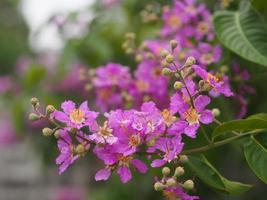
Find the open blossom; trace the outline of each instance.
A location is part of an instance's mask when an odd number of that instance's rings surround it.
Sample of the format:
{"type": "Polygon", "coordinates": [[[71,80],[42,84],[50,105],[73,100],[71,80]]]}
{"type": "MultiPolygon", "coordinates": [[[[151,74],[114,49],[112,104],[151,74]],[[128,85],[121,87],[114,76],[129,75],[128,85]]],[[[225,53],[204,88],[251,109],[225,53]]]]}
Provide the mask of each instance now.
{"type": "Polygon", "coordinates": [[[89,110],[88,106],[87,101],[83,102],[77,109],[75,103],[71,101],[66,101],[61,104],[62,111],[56,111],[53,113],[55,119],[66,124],[68,128],[73,128],[80,129],[85,126],[89,126],[90,129],[95,130],[97,127],[96,119],[98,115],[98,113],[89,110]]]}
{"type": "Polygon", "coordinates": [[[222,94],[226,96],[226,97],[233,96],[233,94],[229,87],[229,85],[224,81],[212,74],[207,72],[207,71],[199,66],[195,65],[193,68],[197,75],[199,76],[210,85],[212,89],[211,92],[215,94],[222,94]]]}
{"type": "Polygon", "coordinates": [[[151,166],[154,167],[160,167],[173,160],[176,159],[183,149],[184,143],[181,142],[182,138],[180,134],[179,136],[178,136],[171,138],[160,138],[152,148],[151,146],[148,150],[149,153],[153,153],[158,150],[162,153],[163,153],[162,158],[163,159],[157,159],[152,162],[151,166]]]}
{"type": "Polygon", "coordinates": [[[173,187],[169,187],[165,189],[164,189],[163,193],[166,198],[170,200],[178,199],[187,200],[197,200],[200,198],[197,196],[191,196],[184,192],[184,191],[181,186],[177,186],[173,187]]]}

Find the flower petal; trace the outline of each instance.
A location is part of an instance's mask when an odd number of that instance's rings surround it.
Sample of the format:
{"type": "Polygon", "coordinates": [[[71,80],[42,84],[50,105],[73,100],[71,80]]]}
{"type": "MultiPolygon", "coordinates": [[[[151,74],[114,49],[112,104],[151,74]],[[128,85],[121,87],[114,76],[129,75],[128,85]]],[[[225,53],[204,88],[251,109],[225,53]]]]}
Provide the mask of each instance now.
{"type": "Polygon", "coordinates": [[[95,176],[95,180],[97,181],[104,180],[104,181],[108,179],[109,178],[111,174],[111,170],[107,168],[103,169],[102,169],[97,172],[95,176]]]}
{"type": "Polygon", "coordinates": [[[202,112],[199,120],[204,124],[210,124],[213,120],[213,116],[211,111],[210,110],[206,110],[202,112]]]}
{"type": "Polygon", "coordinates": [[[205,95],[201,95],[196,98],[194,104],[195,102],[195,106],[197,111],[200,112],[205,109],[205,108],[210,102],[211,101],[209,97],[205,95]]]}
{"type": "Polygon", "coordinates": [[[132,163],[135,168],[141,173],[146,173],[148,169],[147,165],[141,161],[137,159],[133,159],[135,160],[132,160],[132,163]]]}
{"type": "Polygon", "coordinates": [[[164,165],[165,163],[166,165],[166,161],[165,160],[157,159],[155,160],[151,163],[152,168],[153,167],[160,167],[164,165]]]}
{"type": "Polygon", "coordinates": [[[120,166],[122,167],[118,168],[117,173],[119,174],[120,178],[123,183],[126,183],[132,179],[132,175],[130,170],[129,168],[125,166],[120,166]]]}
{"type": "Polygon", "coordinates": [[[61,104],[61,107],[65,113],[69,115],[71,112],[71,111],[75,109],[75,103],[69,100],[64,102],[61,104]]]}

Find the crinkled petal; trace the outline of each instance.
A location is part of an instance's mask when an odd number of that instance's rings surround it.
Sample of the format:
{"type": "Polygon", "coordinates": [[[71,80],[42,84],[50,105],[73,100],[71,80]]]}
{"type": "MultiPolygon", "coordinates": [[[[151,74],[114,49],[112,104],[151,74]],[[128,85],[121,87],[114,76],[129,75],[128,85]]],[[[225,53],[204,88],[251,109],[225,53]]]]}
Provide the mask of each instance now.
{"type": "Polygon", "coordinates": [[[205,109],[205,108],[210,102],[211,101],[209,97],[205,95],[202,95],[198,96],[195,100],[194,105],[195,103],[195,107],[198,112],[200,112],[205,109]]]}
{"type": "Polygon", "coordinates": [[[102,169],[98,171],[95,175],[95,180],[98,181],[103,180],[103,181],[107,180],[110,176],[111,174],[111,170],[107,168],[103,169],[102,169]]]}
{"type": "Polygon", "coordinates": [[[141,173],[146,173],[148,169],[147,165],[141,161],[137,159],[133,159],[135,160],[132,160],[132,163],[135,168],[141,173]]]}
{"type": "Polygon", "coordinates": [[[64,102],[61,104],[61,107],[65,113],[69,115],[71,112],[71,111],[75,109],[75,103],[69,100],[64,102]]]}
{"type": "Polygon", "coordinates": [[[122,166],[118,168],[117,173],[119,174],[120,178],[123,183],[126,183],[132,179],[132,174],[129,168],[125,166],[122,166]]]}
{"type": "Polygon", "coordinates": [[[202,112],[199,120],[204,124],[209,124],[213,122],[213,115],[211,111],[210,110],[206,110],[202,112]]]}
{"type": "Polygon", "coordinates": [[[158,159],[154,160],[151,164],[151,166],[157,168],[155,167],[160,167],[164,165],[165,163],[166,165],[166,161],[161,159],[158,159]]]}

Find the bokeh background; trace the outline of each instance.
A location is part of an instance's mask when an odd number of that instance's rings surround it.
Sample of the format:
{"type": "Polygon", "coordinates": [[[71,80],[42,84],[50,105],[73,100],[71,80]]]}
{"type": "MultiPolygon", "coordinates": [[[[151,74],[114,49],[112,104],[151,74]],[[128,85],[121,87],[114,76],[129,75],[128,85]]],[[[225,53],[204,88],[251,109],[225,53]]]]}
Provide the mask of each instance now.
{"type": "MultiPolygon", "coordinates": [[[[41,129],[45,122],[30,123],[28,119],[28,113],[32,111],[29,101],[31,97],[36,96],[45,104],[59,105],[64,99],[71,99],[80,102],[84,99],[91,99],[93,94],[87,91],[86,84],[80,80],[80,70],[84,68],[94,68],[109,61],[118,62],[134,69],[136,64],[133,58],[127,56],[121,47],[126,32],[132,31],[136,33],[138,42],[148,38],[154,38],[161,23],[145,23],[141,13],[147,4],[154,3],[158,5],[168,4],[172,1],[128,0],[48,0],[44,1],[36,0],[0,0],[0,7],[0,200],[110,200],[125,199],[129,200],[162,199],[161,194],[153,191],[153,186],[152,174],[158,172],[150,170],[146,175],[136,175],[134,180],[123,186],[115,175],[107,183],[96,183],[93,178],[97,168],[100,164],[94,158],[87,156],[79,161],[60,177],[54,163],[57,153],[55,140],[41,137],[41,129]]],[[[267,192],[266,186],[259,181],[246,166],[241,150],[234,146],[218,149],[210,156],[216,164],[215,165],[228,177],[250,183],[255,183],[255,188],[241,197],[227,197],[216,193],[197,181],[197,193],[205,200],[220,199],[265,200],[267,192]]],[[[248,114],[266,111],[267,105],[267,94],[263,84],[266,80],[267,72],[261,68],[255,69],[254,64],[237,59],[241,64],[247,67],[252,75],[251,83],[256,89],[257,93],[250,97],[248,114]]],[[[227,103],[220,102],[220,106],[225,110],[224,120],[231,120],[235,113],[227,103]]],[[[221,0],[207,1],[206,4],[211,10],[218,9],[221,4],[221,0]]],[[[234,8],[238,1],[232,3],[234,8]]]]}

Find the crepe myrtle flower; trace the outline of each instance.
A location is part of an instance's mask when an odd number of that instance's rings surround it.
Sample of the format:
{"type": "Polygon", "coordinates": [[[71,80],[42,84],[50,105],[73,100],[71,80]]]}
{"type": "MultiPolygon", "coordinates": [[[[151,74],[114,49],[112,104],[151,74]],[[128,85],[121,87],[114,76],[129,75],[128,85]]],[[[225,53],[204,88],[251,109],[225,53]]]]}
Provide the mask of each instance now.
{"type": "Polygon", "coordinates": [[[194,107],[192,106],[189,107],[188,110],[181,115],[181,120],[177,123],[177,128],[184,128],[184,134],[192,138],[195,138],[196,136],[197,131],[200,126],[200,123],[207,124],[209,124],[213,122],[213,116],[211,111],[204,108],[210,103],[210,99],[209,97],[204,95],[199,95],[194,101],[194,107]]]}
{"type": "Polygon", "coordinates": [[[161,152],[159,153],[163,153],[163,154],[161,159],[155,159],[151,164],[152,167],[160,167],[173,160],[176,159],[181,152],[184,146],[184,143],[180,140],[182,140],[181,134],[177,136],[172,138],[162,138],[164,137],[159,138],[154,146],[150,147],[147,151],[149,153],[155,153],[157,150],[161,152]]]}
{"type": "Polygon", "coordinates": [[[233,92],[231,90],[228,83],[223,80],[210,73],[209,74],[206,70],[199,66],[195,65],[193,68],[196,74],[202,78],[202,79],[208,83],[211,88],[211,93],[218,94],[222,94],[227,97],[233,96],[233,92]]]}
{"type": "Polygon", "coordinates": [[[75,147],[72,143],[72,140],[70,136],[67,131],[68,130],[63,129],[61,130],[60,131],[60,137],[57,142],[57,145],[60,152],[60,154],[56,159],[56,164],[59,165],[59,174],[61,174],[75,161],[79,158],[79,155],[75,155],[74,152],[75,147]]]}
{"type": "Polygon", "coordinates": [[[116,170],[120,178],[123,183],[126,183],[132,179],[132,174],[130,168],[131,166],[141,173],[146,173],[148,169],[145,163],[138,159],[134,159],[134,157],[132,156],[123,156],[122,154],[114,152],[112,147],[96,147],[94,151],[101,160],[103,160],[106,166],[105,168],[98,171],[95,176],[95,180],[98,181],[103,180],[107,180],[110,176],[112,171],[116,170]]]}
{"type": "Polygon", "coordinates": [[[96,132],[89,136],[89,139],[96,142],[98,144],[108,144],[112,145],[112,144],[116,143],[118,138],[114,136],[113,135],[113,129],[110,128],[108,122],[109,121],[105,121],[103,127],[99,127],[97,131],[98,132],[96,132]]]}
{"type": "Polygon", "coordinates": [[[163,190],[163,194],[167,199],[172,200],[178,199],[185,200],[197,200],[200,198],[197,196],[192,196],[186,193],[181,186],[178,185],[174,187],[169,187],[163,190]]]}
{"type": "Polygon", "coordinates": [[[60,105],[63,111],[55,111],[53,114],[55,119],[66,124],[69,129],[73,128],[78,129],[80,129],[85,126],[89,126],[90,130],[95,130],[97,127],[96,119],[98,115],[98,113],[89,110],[87,101],[84,102],[77,108],[74,102],[73,102],[69,100],[64,102],[60,105]]]}

